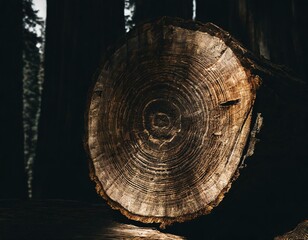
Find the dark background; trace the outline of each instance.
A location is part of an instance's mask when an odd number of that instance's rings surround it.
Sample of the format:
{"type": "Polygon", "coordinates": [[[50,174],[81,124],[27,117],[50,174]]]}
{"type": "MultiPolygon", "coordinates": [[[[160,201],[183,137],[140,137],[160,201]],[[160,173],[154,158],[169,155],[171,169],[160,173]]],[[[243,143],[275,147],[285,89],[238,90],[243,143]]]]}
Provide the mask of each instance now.
{"type": "MultiPolygon", "coordinates": [[[[43,88],[41,117],[39,124],[39,132],[37,154],[34,165],[33,195],[35,200],[50,199],[76,200],[90,203],[104,201],[95,193],[95,188],[88,175],[88,159],[83,147],[84,129],[84,118],[88,90],[106,50],[125,34],[123,9],[125,1],[113,0],[47,0],[46,44],[45,49],[45,78],[43,88]]],[[[207,239],[270,239],[292,229],[301,221],[308,218],[307,178],[308,174],[308,153],[307,104],[306,85],[287,79],[269,78],[264,83],[258,94],[255,112],[261,112],[264,117],[264,125],[259,137],[260,141],[253,156],[246,161],[247,167],[240,172],[240,176],[222,202],[211,214],[182,224],[175,224],[164,231],[192,238],[207,239]]],[[[228,31],[256,55],[267,58],[274,63],[285,65],[292,73],[307,83],[308,74],[307,7],[306,1],[252,0],[197,0],[197,9],[196,20],[213,23],[228,31]]],[[[1,149],[0,158],[0,199],[27,199],[27,194],[23,155],[22,98],[22,15],[21,0],[0,1],[1,21],[0,67],[1,71],[0,120],[1,149]]],[[[192,0],[136,0],[136,11],[133,21],[137,25],[144,21],[166,15],[188,19],[192,19],[192,0]]],[[[129,221],[119,215],[117,220],[142,225],[142,224],[129,221]]]]}

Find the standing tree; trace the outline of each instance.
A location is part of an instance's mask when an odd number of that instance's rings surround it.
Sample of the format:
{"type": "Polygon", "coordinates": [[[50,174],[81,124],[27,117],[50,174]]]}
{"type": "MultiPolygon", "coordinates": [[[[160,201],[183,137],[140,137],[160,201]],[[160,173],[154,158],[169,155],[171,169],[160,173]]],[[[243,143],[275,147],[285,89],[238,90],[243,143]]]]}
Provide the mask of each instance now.
{"type": "Polygon", "coordinates": [[[22,78],[23,26],[22,0],[14,1],[1,1],[0,7],[1,9],[1,18],[0,22],[1,36],[0,42],[1,82],[0,107],[1,108],[0,141],[1,150],[0,155],[0,197],[5,198],[26,197],[26,178],[24,170],[23,153],[23,131],[22,108],[23,104],[22,99],[22,78]]]}
{"type": "Polygon", "coordinates": [[[147,20],[165,16],[178,17],[185,19],[192,19],[192,0],[167,0],[169,1],[161,0],[129,0],[135,4],[135,13],[133,17],[133,22],[137,25],[147,20]]]}
{"type": "Polygon", "coordinates": [[[42,109],[39,127],[38,154],[34,169],[34,196],[46,198],[91,198],[93,191],[88,175],[88,164],[86,155],[83,148],[84,126],[84,115],[88,89],[91,84],[93,75],[98,67],[101,57],[105,52],[108,46],[114,42],[120,36],[124,34],[124,1],[77,0],[72,5],[71,1],[49,0],[47,4],[45,67],[45,80],[43,86],[42,109]]]}
{"type": "Polygon", "coordinates": [[[44,22],[37,16],[37,12],[33,8],[32,0],[23,0],[23,39],[24,43],[23,54],[23,110],[24,132],[24,151],[25,167],[27,175],[28,195],[31,199],[32,193],[33,161],[35,160],[38,131],[38,123],[40,111],[41,94],[43,78],[43,34],[44,22]],[[41,33],[36,32],[38,27],[41,32],[41,33]]]}

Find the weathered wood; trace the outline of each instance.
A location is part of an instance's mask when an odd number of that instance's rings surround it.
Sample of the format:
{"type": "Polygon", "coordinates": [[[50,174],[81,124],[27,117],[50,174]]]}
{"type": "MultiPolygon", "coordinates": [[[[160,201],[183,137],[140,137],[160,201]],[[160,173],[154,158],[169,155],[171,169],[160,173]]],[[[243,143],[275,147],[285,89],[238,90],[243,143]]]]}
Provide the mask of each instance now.
{"type": "Polygon", "coordinates": [[[133,31],[127,37],[103,62],[99,75],[90,94],[90,100],[87,118],[87,136],[86,145],[91,161],[91,178],[97,183],[97,191],[114,208],[119,210],[129,218],[149,223],[154,222],[161,223],[161,227],[176,222],[181,222],[209,212],[221,201],[237,176],[246,143],[250,133],[252,111],[257,89],[261,83],[260,77],[255,72],[266,73],[267,67],[259,66],[252,55],[227,33],[211,23],[205,24],[177,19],[163,18],[157,22],[144,24],[133,31]]]}
{"type": "Polygon", "coordinates": [[[163,233],[153,228],[145,227],[135,226],[122,220],[104,204],[95,205],[76,201],[51,200],[39,201],[6,201],[2,200],[0,203],[0,240],[13,239],[88,239],[100,239],[104,240],[109,239],[152,239],[179,240],[185,238],[173,234],[163,233]]]}

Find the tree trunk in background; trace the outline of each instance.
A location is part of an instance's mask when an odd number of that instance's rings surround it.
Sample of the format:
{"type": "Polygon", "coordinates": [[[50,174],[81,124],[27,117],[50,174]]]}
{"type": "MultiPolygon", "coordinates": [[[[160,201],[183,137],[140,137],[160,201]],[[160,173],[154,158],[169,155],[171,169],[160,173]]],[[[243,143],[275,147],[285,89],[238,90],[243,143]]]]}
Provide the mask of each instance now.
{"type": "Polygon", "coordinates": [[[34,187],[34,196],[45,198],[59,198],[86,199],[94,196],[95,192],[94,185],[90,182],[87,157],[83,148],[84,126],[84,115],[88,90],[94,74],[107,47],[119,38],[124,32],[123,1],[103,1],[99,0],[81,1],[59,1],[49,0],[47,5],[46,47],[45,64],[45,80],[43,88],[42,105],[42,114],[39,128],[38,151],[37,160],[35,164],[34,187]]]}
{"type": "Polygon", "coordinates": [[[136,6],[135,15],[133,20],[135,24],[139,24],[145,21],[163,16],[178,17],[185,19],[192,19],[192,0],[135,0],[136,6]]]}
{"type": "Polygon", "coordinates": [[[196,0],[196,20],[199,21],[206,23],[207,22],[211,22],[217,25],[225,30],[229,30],[228,28],[230,20],[230,7],[232,3],[232,1],[224,0],[206,1],[200,0],[196,0]]]}
{"type": "Polygon", "coordinates": [[[22,102],[22,21],[22,0],[14,1],[4,1],[0,3],[1,14],[0,27],[1,31],[0,50],[1,74],[1,88],[0,101],[1,117],[0,132],[1,136],[0,168],[0,198],[15,198],[26,197],[26,182],[24,166],[23,147],[22,102]]]}
{"type": "Polygon", "coordinates": [[[308,52],[306,37],[308,32],[306,27],[308,23],[307,10],[307,3],[304,1],[298,1],[292,0],[288,1],[272,0],[274,1],[260,0],[238,0],[234,1],[224,0],[209,1],[197,0],[197,20],[204,22],[212,22],[228,31],[256,54],[264,57],[276,63],[285,65],[293,69],[303,79],[307,79],[308,75],[308,59],[305,57],[308,52]]]}

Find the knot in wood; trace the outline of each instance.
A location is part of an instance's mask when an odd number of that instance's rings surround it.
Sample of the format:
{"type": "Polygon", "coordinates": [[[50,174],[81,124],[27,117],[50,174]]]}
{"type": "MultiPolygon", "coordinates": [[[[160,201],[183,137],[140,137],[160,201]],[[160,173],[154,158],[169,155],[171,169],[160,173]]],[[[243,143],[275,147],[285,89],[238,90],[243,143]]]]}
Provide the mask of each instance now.
{"type": "Polygon", "coordinates": [[[163,129],[165,128],[169,128],[171,123],[170,120],[170,118],[166,113],[158,112],[152,115],[151,116],[151,125],[155,128],[159,128],[163,129]]]}
{"type": "Polygon", "coordinates": [[[147,135],[142,137],[149,138],[144,140],[144,142],[151,142],[158,145],[157,147],[159,148],[163,145],[176,139],[177,133],[181,132],[181,120],[182,122],[180,110],[177,105],[173,103],[166,99],[155,99],[147,103],[143,111],[143,129],[139,130],[142,131],[147,135]]]}

